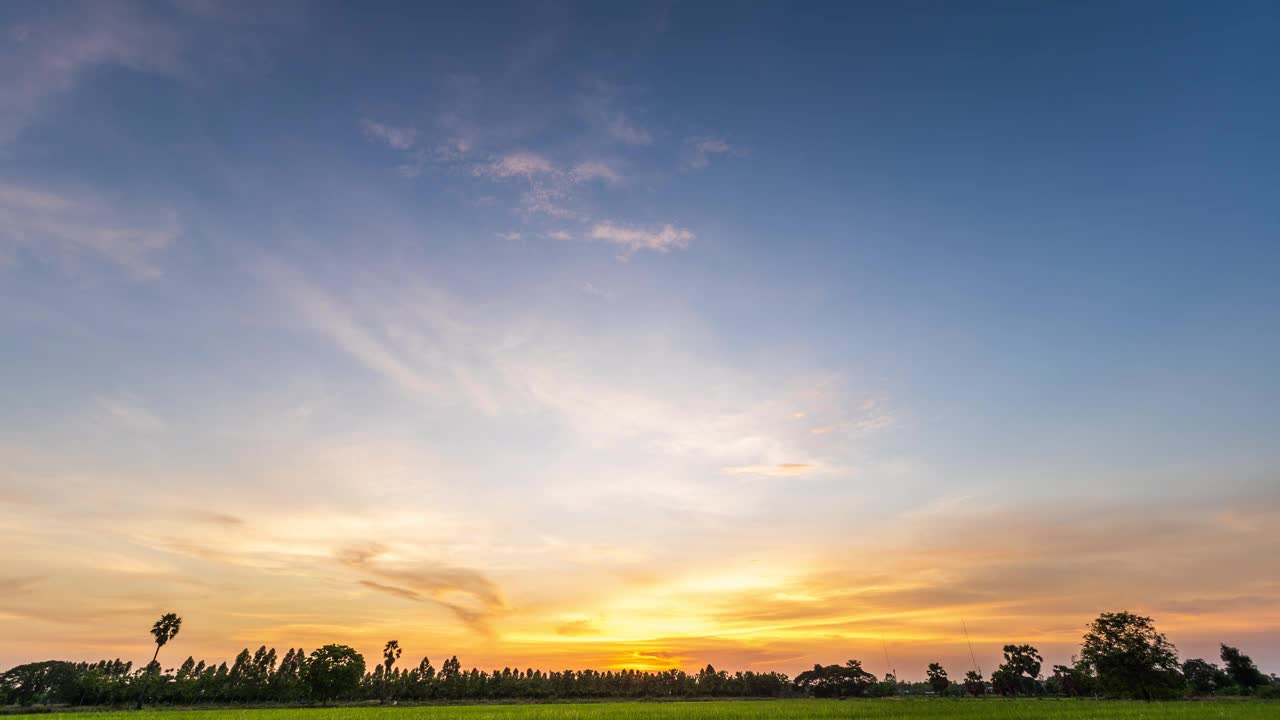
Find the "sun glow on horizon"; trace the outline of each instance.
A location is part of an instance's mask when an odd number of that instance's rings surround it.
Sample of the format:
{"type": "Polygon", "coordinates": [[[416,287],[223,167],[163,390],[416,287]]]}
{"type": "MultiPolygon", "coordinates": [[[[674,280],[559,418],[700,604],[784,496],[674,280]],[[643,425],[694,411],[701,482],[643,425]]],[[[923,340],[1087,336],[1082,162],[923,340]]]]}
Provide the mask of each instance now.
{"type": "Polygon", "coordinates": [[[1280,666],[1280,282],[1274,118],[1280,115],[1272,21],[1244,21],[1272,8],[1177,6],[1156,13],[1040,2],[1012,12],[934,2],[926,14],[889,4],[829,3],[801,13],[785,4],[645,3],[402,4],[384,13],[352,3],[67,2],[0,5],[0,667],[52,658],[149,660],[154,617],[176,611],[186,623],[161,660],[231,660],[242,648],[352,645],[370,659],[392,638],[413,658],[459,658],[465,667],[800,670],[858,657],[872,673],[919,678],[929,663],[993,666],[1005,643],[1036,643],[1050,668],[1076,654],[1086,624],[1105,610],[1152,616],[1186,657],[1211,656],[1220,641],[1250,649],[1268,672],[1280,666]]]}

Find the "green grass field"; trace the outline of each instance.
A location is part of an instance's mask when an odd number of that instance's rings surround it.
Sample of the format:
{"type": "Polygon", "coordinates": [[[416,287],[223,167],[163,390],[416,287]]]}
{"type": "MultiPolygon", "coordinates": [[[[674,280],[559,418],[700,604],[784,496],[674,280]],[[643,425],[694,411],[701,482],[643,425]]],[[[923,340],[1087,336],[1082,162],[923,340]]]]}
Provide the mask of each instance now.
{"type": "MultiPolygon", "coordinates": [[[[549,704],[395,707],[342,707],[334,708],[175,710],[92,713],[94,720],[684,720],[807,720],[868,718],[874,720],[904,720],[925,719],[968,720],[991,719],[1026,720],[1042,718],[1076,720],[1185,719],[1280,720],[1280,702],[1183,702],[1153,703],[1076,700],[1009,700],[992,698],[979,700],[918,699],[910,700],[814,700],[549,704]]],[[[63,713],[38,716],[50,720],[83,720],[84,714],[63,713]]]]}

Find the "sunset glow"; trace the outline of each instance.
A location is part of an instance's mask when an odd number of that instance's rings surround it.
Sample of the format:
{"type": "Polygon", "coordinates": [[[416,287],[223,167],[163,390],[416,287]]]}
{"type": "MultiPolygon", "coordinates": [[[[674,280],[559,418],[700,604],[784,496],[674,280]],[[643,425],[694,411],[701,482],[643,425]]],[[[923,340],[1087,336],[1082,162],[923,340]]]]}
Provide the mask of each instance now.
{"type": "Polygon", "coordinates": [[[158,613],[179,611],[185,624],[160,660],[231,659],[240,649],[348,643],[372,658],[393,637],[412,664],[457,655],[465,667],[797,670],[859,657],[870,672],[920,679],[928,662],[993,669],[1005,642],[1035,643],[1049,663],[1067,661],[1098,612],[1124,609],[1152,616],[1185,656],[1213,656],[1220,641],[1245,647],[1264,670],[1280,668],[1280,262],[1275,65],[1255,58],[1260,25],[1168,15],[1142,19],[1143,51],[1132,49],[1135,18],[1087,23],[1069,9],[921,18],[885,3],[786,15],[778,5],[502,5],[502,10],[412,6],[361,14],[340,6],[120,3],[4,5],[0,14],[0,667],[49,658],[150,660],[158,613]]]}

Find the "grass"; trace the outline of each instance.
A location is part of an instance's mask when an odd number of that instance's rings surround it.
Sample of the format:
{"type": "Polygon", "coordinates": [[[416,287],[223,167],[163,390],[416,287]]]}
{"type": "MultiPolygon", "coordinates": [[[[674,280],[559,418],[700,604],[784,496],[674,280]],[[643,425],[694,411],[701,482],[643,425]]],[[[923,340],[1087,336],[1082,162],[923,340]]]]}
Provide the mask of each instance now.
{"type": "MultiPolygon", "coordinates": [[[[1061,719],[1066,720],[1133,720],[1180,719],[1275,720],[1280,717],[1280,704],[1267,702],[1177,702],[1155,703],[1054,699],[1012,700],[989,698],[980,700],[958,699],[813,700],[546,704],[391,707],[357,707],[257,709],[159,710],[93,713],[94,720],[686,720],[851,720],[863,718],[870,720],[1003,720],[1061,719]]],[[[57,713],[41,715],[41,720],[84,720],[84,714],[57,713]]]]}

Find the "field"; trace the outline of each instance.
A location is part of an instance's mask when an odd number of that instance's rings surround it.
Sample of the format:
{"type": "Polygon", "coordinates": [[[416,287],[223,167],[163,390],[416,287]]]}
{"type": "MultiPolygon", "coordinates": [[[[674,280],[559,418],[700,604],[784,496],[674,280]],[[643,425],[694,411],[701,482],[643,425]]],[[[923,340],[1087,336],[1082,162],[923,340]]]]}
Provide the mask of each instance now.
{"type": "MultiPolygon", "coordinates": [[[[1258,702],[1185,702],[1153,703],[1076,700],[1008,700],[995,698],[978,700],[919,699],[911,700],[816,700],[490,705],[404,707],[400,708],[356,707],[272,709],[162,710],[158,711],[93,713],[94,720],[685,720],[814,720],[833,719],[905,720],[926,719],[967,720],[1031,720],[1040,718],[1082,720],[1188,719],[1275,720],[1280,717],[1280,703],[1258,702]]],[[[64,713],[38,716],[43,720],[83,720],[83,714],[64,713]]]]}

